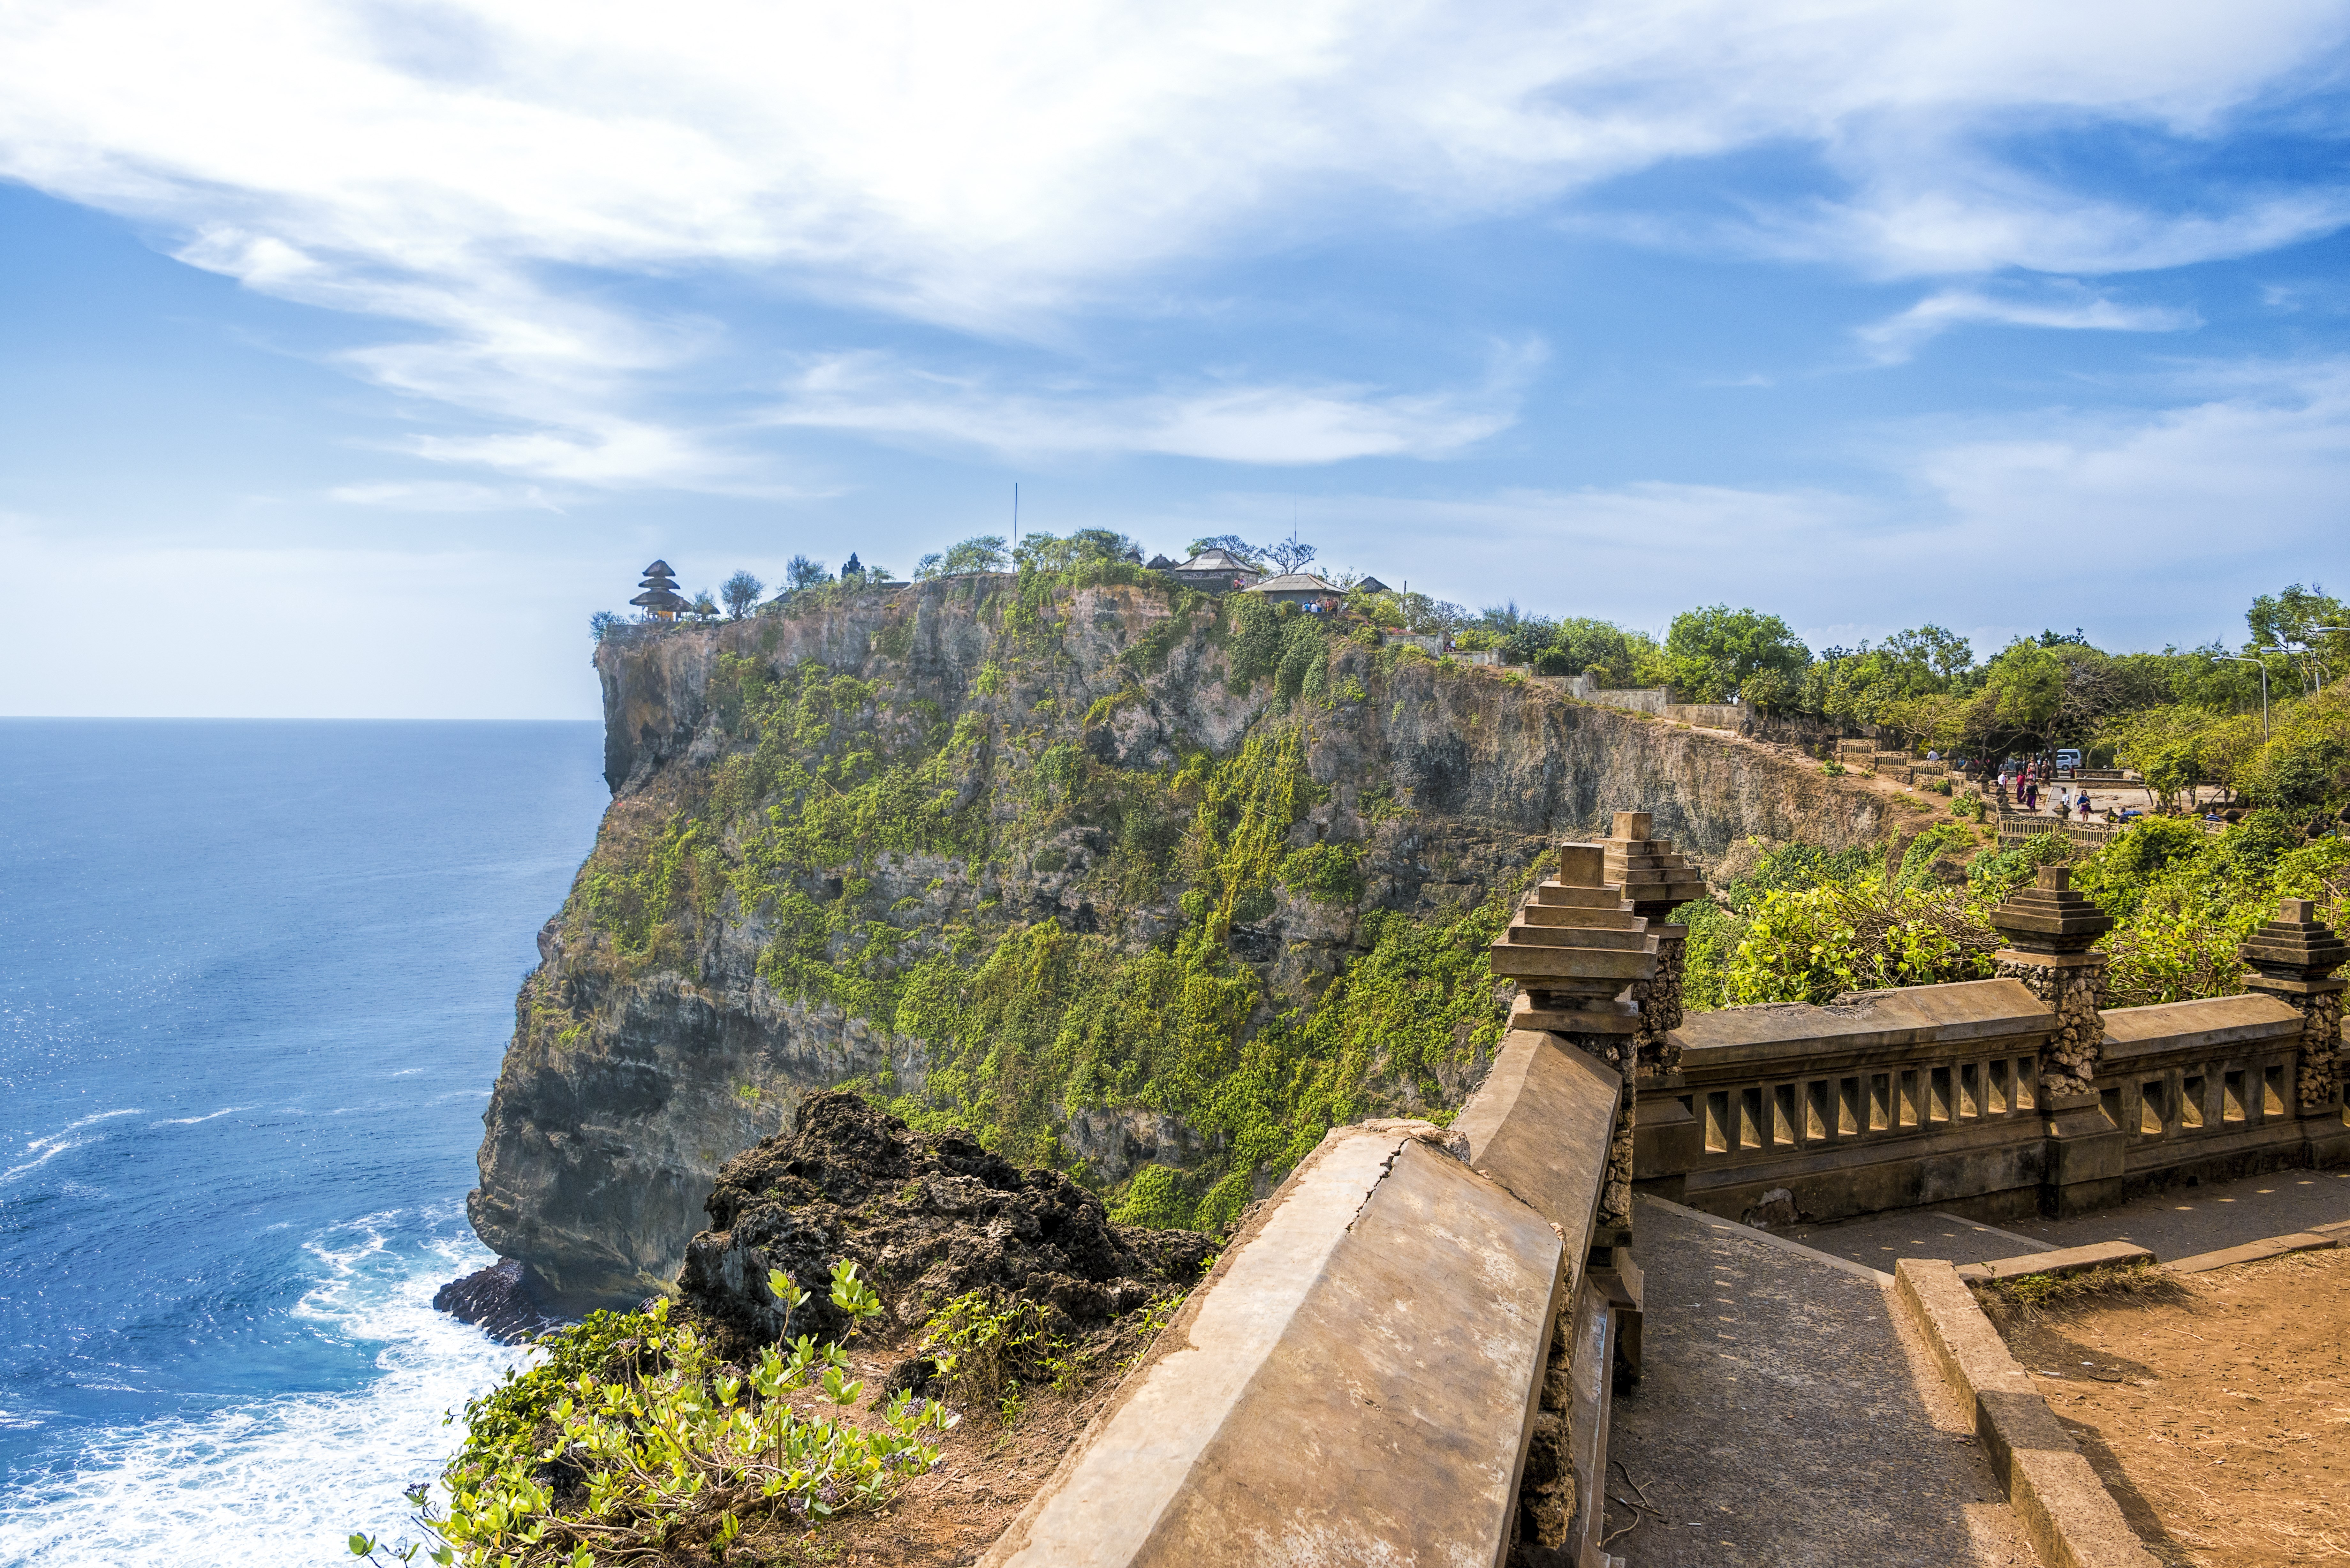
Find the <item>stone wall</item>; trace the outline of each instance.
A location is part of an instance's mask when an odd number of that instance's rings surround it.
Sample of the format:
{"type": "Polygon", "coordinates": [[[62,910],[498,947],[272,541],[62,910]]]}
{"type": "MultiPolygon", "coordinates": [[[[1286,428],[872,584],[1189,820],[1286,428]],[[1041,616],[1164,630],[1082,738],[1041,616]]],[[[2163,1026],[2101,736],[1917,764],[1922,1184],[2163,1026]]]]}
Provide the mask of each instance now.
{"type": "Polygon", "coordinates": [[[1253,1568],[1267,1563],[1588,1563],[1602,1524],[1607,1404],[1624,1291],[1615,1258],[1595,1269],[1586,1257],[1617,1104],[1617,1084],[1542,1034],[1512,1033],[1486,1083],[1449,1131],[1423,1122],[1383,1121],[1335,1129],[1246,1222],[1200,1287],[1026,1508],[981,1561],[988,1568],[1146,1564],[1169,1568],[1253,1568]]]}

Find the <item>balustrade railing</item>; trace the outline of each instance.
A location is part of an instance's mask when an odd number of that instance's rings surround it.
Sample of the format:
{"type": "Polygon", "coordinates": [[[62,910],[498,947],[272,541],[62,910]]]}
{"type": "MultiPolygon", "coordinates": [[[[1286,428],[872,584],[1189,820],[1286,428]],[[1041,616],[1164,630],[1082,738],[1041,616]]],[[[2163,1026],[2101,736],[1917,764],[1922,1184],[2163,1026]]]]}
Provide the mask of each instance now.
{"type": "Polygon", "coordinates": [[[2021,981],[2000,980],[1844,996],[1825,1008],[1795,1004],[1731,1009],[1694,1015],[1669,1037],[1679,1048],[1679,1074],[1642,1086],[1635,1179],[1659,1194],[1735,1218],[1770,1189],[1787,1189],[1806,1218],[1827,1219],[1927,1203],[1969,1203],[1984,1214],[2038,1212],[2043,1181],[2071,1181],[2050,1163],[2059,1121],[2067,1137],[2119,1136],[2113,1189],[2142,1190],[2186,1172],[2223,1176],[2303,1162],[2324,1132],[2299,1106],[2297,1082],[2305,1021],[2292,1004],[2261,993],[2106,1012],[2090,1120],[2041,1081],[2041,1064],[2057,1016],[2021,981]]]}
{"type": "Polygon", "coordinates": [[[2301,1136],[2295,1077],[2304,1021],[2293,1008],[2270,996],[2244,995],[2106,1012],[2106,1039],[2095,1084],[2106,1118],[2127,1137],[2126,1168],[2137,1176],[2301,1136]]]}

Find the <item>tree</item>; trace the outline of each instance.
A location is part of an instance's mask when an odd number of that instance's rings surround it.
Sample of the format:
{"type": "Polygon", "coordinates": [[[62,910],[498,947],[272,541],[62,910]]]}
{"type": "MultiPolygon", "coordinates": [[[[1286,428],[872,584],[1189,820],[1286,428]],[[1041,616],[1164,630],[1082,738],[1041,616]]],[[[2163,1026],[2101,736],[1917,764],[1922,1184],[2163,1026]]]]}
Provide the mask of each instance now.
{"type": "Polygon", "coordinates": [[[1235,535],[1227,534],[1194,539],[1189,547],[1190,555],[1195,556],[1211,549],[1221,549],[1254,566],[1266,556],[1267,552],[1235,535]]]}
{"type": "Polygon", "coordinates": [[[960,541],[942,554],[925,555],[917,566],[916,577],[926,580],[949,576],[1003,571],[1010,565],[1005,540],[1000,535],[983,535],[960,541]]]}
{"type": "Polygon", "coordinates": [[[1315,558],[1317,552],[1315,546],[1299,542],[1294,533],[1286,541],[1277,541],[1264,548],[1263,554],[1270,557],[1283,573],[1297,572],[1315,558]]]}
{"type": "Polygon", "coordinates": [[[1918,706],[1919,699],[1946,693],[1971,666],[1971,649],[1967,640],[1930,623],[1923,627],[1898,632],[1875,648],[1865,642],[1857,651],[1829,649],[1814,665],[1819,677],[1811,683],[1820,713],[1849,723],[1891,725],[1918,739],[1918,734],[1894,718],[1898,710],[1927,722],[1943,723],[1942,711],[1918,706]]]}
{"type": "Polygon", "coordinates": [[[1946,690],[1963,676],[1972,665],[1971,647],[1968,639],[1929,622],[1919,628],[1898,632],[1887,638],[1881,648],[1908,672],[1913,685],[1923,685],[1922,676],[1937,683],[1933,690],[1946,690]]]}
{"type": "Polygon", "coordinates": [[[707,621],[715,618],[719,613],[719,607],[709,588],[703,588],[695,595],[690,612],[698,618],[707,621]]]}
{"type": "Polygon", "coordinates": [[[607,610],[597,610],[588,618],[592,639],[599,643],[608,636],[616,627],[623,623],[624,618],[617,612],[607,610]]]}
{"type": "Polygon", "coordinates": [[[2322,628],[2350,627],[2350,609],[2315,583],[2305,587],[2295,582],[2276,595],[2258,597],[2245,617],[2253,639],[2242,651],[2250,655],[2267,646],[2286,648],[2306,691],[2317,690],[2328,677],[2339,678],[2350,649],[2350,634],[2322,631],[2322,628]]]}
{"type": "Polygon", "coordinates": [[[1139,565],[1143,557],[1140,546],[1128,536],[1108,529],[1092,528],[1080,530],[1066,539],[1047,533],[1034,533],[1023,538],[1013,552],[1015,564],[1022,569],[1057,573],[1086,565],[1128,564],[1139,565]]]}
{"type": "Polygon", "coordinates": [[[1747,608],[1731,611],[1725,604],[1689,610],[1674,618],[1664,646],[1673,683],[1690,702],[1721,702],[1735,696],[1754,671],[1768,669],[1792,676],[1800,674],[1810,662],[1809,651],[1781,618],[1747,608]]]}
{"type": "Polygon", "coordinates": [[[2194,788],[2207,778],[2201,750],[2216,722],[2209,711],[2181,704],[2168,704],[2110,716],[2099,731],[2100,738],[2111,744],[2119,763],[2138,773],[2150,802],[2165,811],[2190,803],[2194,788]]]}
{"type": "Polygon", "coordinates": [[[754,606],[765,586],[760,579],[746,570],[738,569],[721,585],[720,594],[731,618],[740,619],[754,606]]]}
{"type": "Polygon", "coordinates": [[[820,585],[830,580],[824,564],[796,554],[786,566],[787,591],[795,592],[820,585]]]}

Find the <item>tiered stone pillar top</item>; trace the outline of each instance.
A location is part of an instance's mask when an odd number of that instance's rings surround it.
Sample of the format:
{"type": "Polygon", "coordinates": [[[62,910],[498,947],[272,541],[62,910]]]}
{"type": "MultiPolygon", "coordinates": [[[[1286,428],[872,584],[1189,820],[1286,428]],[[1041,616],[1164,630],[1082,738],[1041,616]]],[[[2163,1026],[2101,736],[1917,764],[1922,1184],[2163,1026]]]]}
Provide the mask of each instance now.
{"type": "Polygon", "coordinates": [[[1652,815],[1645,812],[1614,813],[1612,836],[1603,841],[1606,879],[1621,887],[1636,913],[1653,922],[1661,921],[1674,908],[1706,897],[1707,888],[1700,874],[1683,856],[1674,852],[1672,840],[1651,838],[1652,815]]]}
{"type": "Polygon", "coordinates": [[[1656,971],[1658,940],[1618,888],[1607,885],[1605,849],[1598,844],[1570,844],[1562,847],[1558,873],[1538,885],[1490,951],[1492,974],[1517,981],[1525,991],[1531,1013],[1541,1019],[1520,1026],[1603,1033],[1630,1033],[1637,1025],[1637,1010],[1614,1002],[1629,984],[1652,978],[1656,971]]]}
{"type": "Polygon", "coordinates": [[[2068,867],[2041,867],[2033,885],[2020,889],[1991,912],[1989,921],[2017,954],[2054,958],[2085,955],[2094,943],[2115,925],[2113,920],[2085,897],[2070,888],[2068,867]]]}
{"type": "Polygon", "coordinates": [[[2241,956],[2256,973],[2246,978],[2249,984],[2262,990],[2340,990],[2345,982],[2331,977],[2350,957],[2350,943],[2315,919],[2315,902],[2303,898],[2282,899],[2278,916],[2257,929],[2240,948],[2241,956]]]}

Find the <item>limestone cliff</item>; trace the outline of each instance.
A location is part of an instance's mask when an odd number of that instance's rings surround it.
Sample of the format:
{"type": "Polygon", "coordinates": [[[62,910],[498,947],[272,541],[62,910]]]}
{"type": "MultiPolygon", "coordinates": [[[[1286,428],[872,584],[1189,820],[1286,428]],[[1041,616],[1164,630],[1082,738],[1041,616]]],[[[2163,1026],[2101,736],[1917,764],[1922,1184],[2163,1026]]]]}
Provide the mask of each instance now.
{"type": "Polygon", "coordinates": [[[485,1242],[571,1303],[640,1295],[672,1278],[720,1165],[783,1126],[807,1092],[848,1084],[920,1127],[969,1126],[1011,1158],[1069,1168],[1129,1222],[1214,1224],[1268,1187],[1332,1122],[1390,1112],[1445,1115],[1481,1075],[1504,1000],[1484,977],[1483,950],[1544,848],[1635,807],[1701,859],[1750,835],[1839,846],[1880,836],[1884,800],[1795,754],[1570,701],[1494,672],[1451,666],[1251,600],[1210,600],[1114,566],[1075,577],[1002,576],[813,595],[739,623],[629,634],[599,646],[613,805],[569,898],[546,929],[489,1111],[471,1219],[485,1242]]]}

